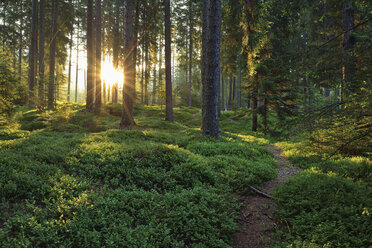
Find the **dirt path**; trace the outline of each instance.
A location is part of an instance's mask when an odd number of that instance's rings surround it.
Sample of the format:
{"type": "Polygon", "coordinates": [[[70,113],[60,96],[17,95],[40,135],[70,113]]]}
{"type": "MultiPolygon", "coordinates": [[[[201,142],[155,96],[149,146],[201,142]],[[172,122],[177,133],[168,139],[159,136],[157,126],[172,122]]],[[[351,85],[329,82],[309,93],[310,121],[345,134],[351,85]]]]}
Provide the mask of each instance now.
{"type": "MultiPolygon", "coordinates": [[[[234,235],[234,243],[236,247],[243,248],[263,248],[268,245],[275,232],[275,228],[276,224],[272,216],[274,204],[273,200],[255,193],[252,191],[243,196],[242,201],[243,204],[240,213],[238,225],[240,230],[234,235]]],[[[295,176],[300,169],[293,166],[281,153],[280,149],[271,145],[267,145],[266,147],[273,152],[275,160],[277,161],[279,165],[277,178],[263,184],[259,189],[261,191],[270,194],[278,184],[285,181],[289,178],[295,176]]]]}

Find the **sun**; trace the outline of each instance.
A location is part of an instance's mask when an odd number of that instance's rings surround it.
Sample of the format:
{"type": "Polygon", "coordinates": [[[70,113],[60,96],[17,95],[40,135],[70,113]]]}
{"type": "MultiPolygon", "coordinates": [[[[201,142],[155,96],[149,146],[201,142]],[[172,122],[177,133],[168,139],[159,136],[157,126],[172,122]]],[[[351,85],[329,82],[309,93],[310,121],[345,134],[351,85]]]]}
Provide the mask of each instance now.
{"type": "Polygon", "coordinates": [[[107,60],[102,63],[101,73],[101,77],[106,83],[107,84],[111,86],[112,85],[117,82],[119,84],[123,82],[124,78],[123,72],[119,71],[120,70],[115,70],[113,65],[111,61],[110,61],[107,60]]]}

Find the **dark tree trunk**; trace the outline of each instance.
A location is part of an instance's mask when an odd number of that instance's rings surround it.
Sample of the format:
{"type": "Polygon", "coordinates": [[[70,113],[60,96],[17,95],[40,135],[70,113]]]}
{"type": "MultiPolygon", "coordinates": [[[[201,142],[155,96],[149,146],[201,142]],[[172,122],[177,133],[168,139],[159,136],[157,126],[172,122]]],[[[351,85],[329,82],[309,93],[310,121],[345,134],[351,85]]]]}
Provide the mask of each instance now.
{"type": "Polygon", "coordinates": [[[223,72],[223,68],[221,71],[221,107],[224,111],[225,107],[225,92],[224,81],[223,72]]]}
{"type": "Polygon", "coordinates": [[[344,58],[344,77],[343,77],[345,85],[345,95],[347,96],[355,92],[356,88],[355,84],[353,80],[355,69],[355,64],[353,52],[353,48],[355,40],[355,36],[351,33],[354,25],[353,1],[354,0],[345,0],[343,8],[343,28],[345,33],[343,42],[344,58]]]}
{"type": "Polygon", "coordinates": [[[50,47],[49,52],[49,59],[50,57],[49,66],[49,79],[48,100],[48,109],[54,109],[55,99],[54,95],[55,93],[55,63],[56,41],[56,37],[58,26],[57,24],[58,20],[58,0],[53,0],[52,13],[53,17],[52,18],[52,31],[50,47]]]}
{"type": "MultiPolygon", "coordinates": [[[[115,21],[113,31],[114,36],[113,39],[113,65],[115,70],[118,70],[119,66],[120,41],[120,33],[119,29],[120,17],[120,0],[117,0],[115,6],[115,21]]],[[[118,82],[114,82],[113,86],[112,87],[112,102],[117,104],[118,100],[118,82]]]]}
{"type": "Polygon", "coordinates": [[[78,34],[76,48],[76,71],[75,88],[75,102],[77,102],[78,96],[78,78],[79,62],[78,64],[79,60],[79,32],[78,34]]]}
{"type": "Polygon", "coordinates": [[[44,31],[45,13],[45,9],[44,0],[40,0],[40,11],[39,32],[39,98],[40,104],[43,108],[45,105],[45,92],[44,88],[45,80],[44,76],[45,70],[44,56],[45,48],[45,35],[44,31]]]}
{"type": "Polygon", "coordinates": [[[239,53],[238,58],[238,67],[237,78],[238,76],[237,81],[237,105],[240,109],[241,105],[241,69],[240,65],[241,61],[241,56],[239,53]]]}
{"type": "Polygon", "coordinates": [[[208,30],[208,18],[209,0],[203,0],[202,19],[202,49],[201,60],[202,64],[201,69],[201,76],[202,86],[201,84],[202,92],[202,113],[201,128],[203,131],[203,123],[204,117],[205,115],[203,106],[205,105],[204,100],[205,102],[205,91],[206,69],[208,65],[207,64],[207,50],[208,30]]]}
{"type": "Polygon", "coordinates": [[[172,91],[171,70],[171,31],[170,10],[170,0],[164,0],[165,22],[165,59],[166,81],[166,115],[165,120],[173,122],[174,119],[173,114],[173,108],[172,91]]]}
{"type": "Polygon", "coordinates": [[[96,31],[95,33],[96,37],[95,44],[96,50],[95,71],[95,104],[97,111],[99,111],[101,107],[102,103],[102,90],[101,69],[101,60],[102,54],[101,56],[102,51],[101,42],[102,35],[101,28],[102,27],[101,22],[101,0],[96,0],[96,14],[95,19],[96,31]]]}
{"type": "Polygon", "coordinates": [[[149,83],[150,73],[150,69],[149,52],[149,48],[148,39],[146,39],[145,57],[145,64],[146,62],[145,69],[145,80],[144,91],[145,105],[149,105],[148,87],[149,83]]]}
{"type": "Polygon", "coordinates": [[[152,99],[152,105],[155,105],[156,103],[156,99],[157,87],[156,68],[156,64],[154,64],[153,73],[153,84],[152,99]]]}
{"type": "Polygon", "coordinates": [[[136,124],[133,117],[133,105],[135,92],[134,71],[134,66],[135,66],[133,50],[134,43],[133,34],[133,0],[125,0],[124,21],[124,73],[123,96],[123,100],[122,117],[120,125],[120,129],[126,129],[130,128],[136,124]]]}
{"type": "Polygon", "coordinates": [[[235,101],[236,96],[235,98],[236,94],[236,78],[234,75],[233,80],[233,89],[232,98],[233,102],[232,100],[233,104],[235,101]]]}
{"type": "Polygon", "coordinates": [[[144,54],[144,46],[143,44],[145,43],[142,43],[141,58],[141,83],[140,81],[141,87],[141,105],[145,104],[144,103],[144,74],[145,70],[144,65],[145,67],[144,54]]]}
{"type": "MultiPolygon", "coordinates": [[[[18,71],[19,81],[21,81],[22,77],[22,65],[23,47],[23,3],[24,2],[20,1],[20,11],[22,14],[20,17],[19,35],[19,43],[18,60],[18,71]]],[[[5,11],[5,8],[4,9],[5,11]]]]}
{"type": "Polygon", "coordinates": [[[140,1],[138,0],[136,2],[136,8],[134,18],[135,22],[134,27],[134,59],[133,57],[134,63],[134,101],[136,101],[137,97],[136,87],[137,79],[137,63],[138,45],[138,36],[139,24],[140,6],[140,1]]]}
{"type": "Polygon", "coordinates": [[[189,76],[188,74],[189,84],[189,97],[188,102],[189,108],[192,104],[192,70],[193,56],[192,57],[193,50],[193,29],[192,6],[192,1],[194,0],[189,0],[189,23],[190,27],[189,34],[189,66],[188,70],[189,76]]]}
{"type": "MultiPolygon", "coordinates": [[[[208,31],[207,40],[202,41],[207,43],[205,47],[207,49],[206,53],[207,65],[205,72],[205,79],[204,100],[203,109],[204,107],[203,126],[203,134],[206,136],[210,136],[215,138],[219,138],[218,111],[218,104],[220,68],[220,50],[221,28],[221,0],[210,0],[208,8],[208,31]]],[[[208,7],[204,5],[203,8],[208,7]]]]}
{"type": "Polygon", "coordinates": [[[93,34],[93,28],[92,24],[93,20],[93,0],[88,0],[87,13],[87,92],[86,107],[87,111],[92,111],[93,107],[94,95],[94,69],[95,65],[93,39],[94,39],[93,34]]]}
{"type": "Polygon", "coordinates": [[[28,101],[30,105],[34,105],[35,103],[35,96],[36,76],[35,71],[36,71],[37,43],[37,31],[38,9],[38,1],[36,0],[32,0],[32,10],[31,31],[31,40],[29,52],[29,71],[28,75],[29,93],[29,101],[28,101]]]}
{"type": "Polygon", "coordinates": [[[254,82],[253,94],[252,99],[252,131],[256,132],[257,130],[257,125],[258,125],[257,121],[258,103],[258,98],[257,100],[258,94],[258,89],[257,82],[254,82]]]}
{"type": "Polygon", "coordinates": [[[232,88],[233,81],[233,77],[234,76],[230,75],[229,84],[229,89],[228,104],[228,109],[230,110],[232,106],[232,93],[233,89],[232,88]]]}
{"type": "Polygon", "coordinates": [[[71,78],[72,62],[72,45],[73,33],[71,32],[70,36],[69,53],[69,58],[68,75],[68,86],[67,97],[67,101],[70,102],[71,86],[71,78]]]}
{"type": "MultiPolygon", "coordinates": [[[[161,107],[161,111],[162,111],[163,99],[163,81],[162,76],[163,72],[162,65],[163,61],[162,59],[163,55],[162,52],[163,46],[162,39],[162,35],[160,35],[159,44],[159,89],[158,100],[161,107]]],[[[163,30],[162,31],[163,33],[163,30]]]]}
{"type": "Polygon", "coordinates": [[[267,120],[268,108],[268,100],[266,96],[264,99],[264,113],[263,118],[264,130],[264,134],[268,133],[267,132],[268,126],[267,120]]]}

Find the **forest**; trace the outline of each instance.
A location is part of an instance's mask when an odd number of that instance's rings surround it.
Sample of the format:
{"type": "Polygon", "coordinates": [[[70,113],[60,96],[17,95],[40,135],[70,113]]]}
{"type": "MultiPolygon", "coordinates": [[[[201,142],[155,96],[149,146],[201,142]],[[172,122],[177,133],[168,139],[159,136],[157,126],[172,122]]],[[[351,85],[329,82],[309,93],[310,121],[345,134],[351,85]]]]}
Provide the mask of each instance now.
{"type": "Polygon", "coordinates": [[[124,247],[299,248],[371,248],[372,242],[372,2],[367,0],[58,0],[0,0],[0,247],[124,247]]]}

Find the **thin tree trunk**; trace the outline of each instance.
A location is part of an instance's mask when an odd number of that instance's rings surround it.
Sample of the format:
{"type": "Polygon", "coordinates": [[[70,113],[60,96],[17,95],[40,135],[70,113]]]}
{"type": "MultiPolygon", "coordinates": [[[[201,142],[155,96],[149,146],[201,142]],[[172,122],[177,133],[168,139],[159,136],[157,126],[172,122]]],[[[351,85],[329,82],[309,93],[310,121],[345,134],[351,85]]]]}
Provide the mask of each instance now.
{"type": "Polygon", "coordinates": [[[79,32],[78,34],[76,48],[76,73],[75,90],[75,103],[77,103],[78,95],[78,78],[79,62],[79,32]]]}
{"type": "Polygon", "coordinates": [[[237,78],[238,76],[237,81],[237,105],[240,109],[241,105],[241,64],[240,66],[241,62],[241,56],[239,52],[238,59],[238,67],[237,78]]]}
{"type": "Polygon", "coordinates": [[[235,101],[236,96],[235,98],[236,94],[236,78],[234,75],[233,80],[233,91],[232,98],[233,102],[232,100],[233,104],[235,101]]]}
{"type": "Polygon", "coordinates": [[[224,81],[223,72],[223,68],[221,71],[221,108],[225,110],[226,109],[225,106],[225,92],[224,81]]]}
{"type": "Polygon", "coordinates": [[[137,62],[138,44],[138,36],[139,24],[140,6],[140,1],[138,0],[136,2],[136,8],[134,18],[135,23],[134,26],[134,59],[133,57],[134,63],[134,101],[136,101],[137,97],[136,85],[137,81],[137,62]]]}
{"type": "Polygon", "coordinates": [[[202,52],[201,57],[202,63],[201,74],[202,86],[201,84],[202,92],[202,113],[201,128],[203,131],[203,122],[205,115],[205,111],[204,113],[205,108],[203,107],[205,104],[205,97],[204,97],[206,94],[205,90],[206,90],[205,84],[206,78],[206,69],[208,65],[207,62],[207,50],[208,30],[208,16],[209,0],[203,0],[202,19],[202,52]]]}
{"type": "Polygon", "coordinates": [[[37,47],[37,30],[38,8],[38,4],[37,0],[32,0],[32,11],[31,32],[31,42],[29,52],[29,72],[28,76],[29,90],[29,97],[28,101],[30,105],[34,105],[35,103],[35,97],[36,75],[35,73],[36,69],[36,57],[37,51],[36,53],[37,47]]]}
{"type": "Polygon", "coordinates": [[[353,0],[345,0],[343,8],[343,28],[345,32],[343,41],[344,57],[344,76],[343,80],[345,84],[345,95],[348,96],[356,91],[356,87],[354,82],[353,84],[353,80],[355,69],[355,65],[353,51],[354,42],[355,38],[349,30],[353,29],[354,23],[353,0]]]}
{"type": "Polygon", "coordinates": [[[56,37],[58,25],[58,0],[53,0],[52,13],[53,16],[52,21],[52,31],[50,47],[49,52],[49,59],[50,57],[49,66],[49,80],[48,99],[48,109],[54,109],[55,99],[54,95],[55,93],[55,63],[56,41],[56,37]]]}
{"type": "Polygon", "coordinates": [[[157,91],[156,72],[156,64],[154,64],[153,73],[153,84],[152,99],[152,105],[155,105],[156,103],[156,95],[157,91]]]}
{"type": "Polygon", "coordinates": [[[95,67],[94,55],[93,38],[94,40],[93,33],[93,29],[92,25],[93,19],[93,0],[88,0],[87,13],[87,92],[86,107],[87,111],[92,111],[93,107],[94,95],[94,65],[95,67]]]}
{"type": "Polygon", "coordinates": [[[120,129],[127,129],[135,125],[135,122],[133,116],[133,105],[135,92],[134,71],[135,64],[133,50],[134,43],[133,34],[133,0],[125,0],[124,23],[124,73],[123,96],[123,100],[122,117],[120,125],[120,129]]]}
{"type": "Polygon", "coordinates": [[[189,35],[189,72],[189,99],[188,103],[189,107],[191,107],[192,101],[192,71],[193,55],[192,57],[193,49],[193,29],[192,8],[192,1],[194,0],[189,0],[189,22],[190,26],[189,35]]]}
{"type": "Polygon", "coordinates": [[[141,105],[145,104],[144,103],[144,74],[145,70],[144,66],[145,68],[144,53],[145,53],[144,50],[144,43],[142,44],[141,57],[141,83],[140,81],[141,87],[141,105]]]}
{"type": "Polygon", "coordinates": [[[67,97],[67,101],[70,102],[71,86],[71,78],[72,62],[72,44],[73,32],[71,32],[70,36],[69,53],[69,58],[68,75],[68,86],[67,97]]]}
{"type": "MultiPolygon", "coordinates": [[[[23,80],[22,79],[22,65],[23,47],[23,1],[20,1],[20,10],[21,14],[22,14],[20,18],[19,41],[18,64],[19,62],[18,69],[19,81],[23,80]]],[[[5,11],[5,8],[4,9],[5,11]]]]}
{"type": "Polygon", "coordinates": [[[102,89],[101,68],[102,51],[101,42],[102,35],[101,28],[102,30],[101,18],[101,0],[96,0],[96,16],[95,20],[96,30],[95,36],[96,34],[95,45],[96,50],[95,71],[95,77],[96,75],[95,82],[95,104],[97,111],[101,111],[100,110],[102,103],[102,89]]]}
{"type": "Polygon", "coordinates": [[[264,98],[264,114],[263,118],[264,130],[264,134],[268,133],[267,132],[268,126],[267,120],[268,110],[268,100],[266,96],[264,98]]]}
{"type": "Polygon", "coordinates": [[[209,0],[209,6],[204,5],[203,8],[208,7],[208,37],[207,41],[203,39],[203,42],[207,42],[206,47],[207,51],[206,52],[207,65],[205,73],[205,88],[203,92],[206,95],[202,96],[205,98],[203,103],[204,113],[202,130],[203,128],[203,135],[210,136],[215,138],[219,138],[218,111],[218,100],[220,69],[220,50],[221,28],[221,0],[209,0]]]}
{"type": "Polygon", "coordinates": [[[228,104],[228,108],[230,111],[232,104],[232,89],[233,77],[231,73],[230,75],[229,85],[229,89],[228,104]]]}
{"type": "MultiPolygon", "coordinates": [[[[113,65],[115,70],[118,70],[119,66],[117,65],[119,65],[120,41],[119,39],[120,35],[119,29],[120,15],[120,0],[116,0],[115,11],[115,20],[113,32],[114,33],[113,42],[113,65]]],[[[112,102],[117,104],[118,100],[118,82],[115,82],[112,87],[112,102]]]]}
{"type": "Polygon", "coordinates": [[[40,105],[41,105],[43,109],[45,105],[45,92],[44,88],[45,80],[44,76],[45,70],[44,56],[45,50],[45,35],[44,30],[45,14],[45,7],[44,0],[40,0],[40,8],[39,37],[39,97],[40,105]]]}
{"type": "Polygon", "coordinates": [[[258,103],[258,98],[257,100],[258,94],[258,89],[257,82],[254,82],[253,94],[252,99],[252,131],[256,132],[257,130],[257,125],[258,125],[257,121],[258,103]]]}
{"type": "MultiPolygon", "coordinates": [[[[162,39],[162,35],[160,35],[159,44],[159,78],[159,87],[158,100],[161,107],[161,111],[162,111],[163,99],[163,81],[162,76],[163,72],[162,67],[163,60],[162,59],[163,55],[162,52],[163,46],[162,39]]],[[[163,33],[163,30],[162,31],[163,33]]]]}
{"type": "Polygon", "coordinates": [[[165,57],[166,79],[166,115],[165,120],[173,122],[174,121],[173,112],[172,88],[171,73],[171,40],[171,30],[170,9],[170,0],[164,0],[165,23],[165,57]]]}

